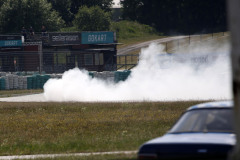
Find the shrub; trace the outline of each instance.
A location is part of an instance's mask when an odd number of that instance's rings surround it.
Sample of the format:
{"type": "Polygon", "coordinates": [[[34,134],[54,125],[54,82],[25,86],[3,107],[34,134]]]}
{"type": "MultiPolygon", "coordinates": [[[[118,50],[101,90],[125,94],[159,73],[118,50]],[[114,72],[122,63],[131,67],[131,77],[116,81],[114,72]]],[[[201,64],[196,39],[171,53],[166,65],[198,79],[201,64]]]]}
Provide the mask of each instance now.
{"type": "Polygon", "coordinates": [[[141,24],[137,22],[129,21],[122,21],[118,22],[113,22],[111,25],[111,30],[116,32],[117,33],[117,37],[121,39],[132,38],[134,38],[149,35],[158,34],[156,30],[153,28],[147,25],[141,24]]]}
{"type": "Polygon", "coordinates": [[[73,22],[75,27],[79,30],[82,31],[104,31],[109,30],[110,26],[110,21],[111,21],[110,17],[111,17],[109,12],[105,12],[98,6],[91,7],[89,8],[85,6],[83,7],[81,7],[76,15],[76,16],[73,22]]]}

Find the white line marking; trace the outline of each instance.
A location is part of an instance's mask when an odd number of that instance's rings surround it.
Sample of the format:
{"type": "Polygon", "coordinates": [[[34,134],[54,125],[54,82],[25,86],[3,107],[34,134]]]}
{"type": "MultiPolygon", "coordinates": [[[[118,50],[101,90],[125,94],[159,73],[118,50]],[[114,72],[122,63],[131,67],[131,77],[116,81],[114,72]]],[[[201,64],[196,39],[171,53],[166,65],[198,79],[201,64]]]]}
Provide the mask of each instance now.
{"type": "Polygon", "coordinates": [[[100,152],[84,153],[78,153],[62,154],[46,154],[30,155],[22,155],[6,156],[0,156],[0,160],[8,160],[25,159],[29,159],[46,158],[53,158],[60,157],[77,156],[84,156],[101,155],[105,155],[122,154],[135,154],[138,152],[136,151],[114,151],[112,152],[100,152]]]}

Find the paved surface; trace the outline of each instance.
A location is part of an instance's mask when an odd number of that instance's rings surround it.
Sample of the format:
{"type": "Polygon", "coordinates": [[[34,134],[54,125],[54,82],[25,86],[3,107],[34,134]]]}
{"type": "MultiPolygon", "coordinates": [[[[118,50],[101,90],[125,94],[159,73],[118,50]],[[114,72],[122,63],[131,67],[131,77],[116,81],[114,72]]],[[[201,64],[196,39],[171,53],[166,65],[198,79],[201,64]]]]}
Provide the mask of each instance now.
{"type": "Polygon", "coordinates": [[[148,46],[152,43],[159,43],[157,44],[161,43],[170,42],[168,41],[176,40],[188,37],[189,36],[173,36],[175,37],[171,37],[163,38],[159,39],[145,42],[133,45],[128,46],[123,48],[118,49],[117,54],[118,55],[123,55],[128,54],[128,53],[139,49],[144,48],[148,46]]]}
{"type": "Polygon", "coordinates": [[[10,97],[0,98],[0,102],[45,102],[47,101],[44,96],[43,93],[39,94],[25,95],[14,96],[16,97],[10,97]]]}
{"type": "Polygon", "coordinates": [[[114,151],[112,152],[100,152],[84,153],[78,153],[62,154],[47,154],[31,155],[23,155],[7,156],[0,156],[0,160],[8,160],[25,159],[30,159],[47,158],[55,158],[60,157],[79,156],[79,157],[83,156],[87,156],[102,155],[106,155],[123,154],[135,154],[138,152],[136,151],[114,151]]]}

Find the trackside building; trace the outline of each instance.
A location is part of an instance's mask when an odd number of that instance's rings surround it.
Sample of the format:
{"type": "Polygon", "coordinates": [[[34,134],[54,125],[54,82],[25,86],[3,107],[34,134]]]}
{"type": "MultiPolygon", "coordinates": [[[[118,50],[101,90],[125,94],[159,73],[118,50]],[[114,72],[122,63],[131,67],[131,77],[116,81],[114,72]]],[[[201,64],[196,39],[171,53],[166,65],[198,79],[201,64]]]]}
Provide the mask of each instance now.
{"type": "Polygon", "coordinates": [[[106,32],[66,32],[62,33],[58,32],[52,32],[41,34],[36,34],[32,36],[28,36],[24,38],[20,35],[0,35],[0,72],[13,72],[32,71],[36,71],[48,73],[62,73],[67,70],[77,67],[81,69],[85,69],[89,71],[116,71],[116,56],[117,52],[116,48],[117,44],[116,35],[114,32],[106,32]]]}

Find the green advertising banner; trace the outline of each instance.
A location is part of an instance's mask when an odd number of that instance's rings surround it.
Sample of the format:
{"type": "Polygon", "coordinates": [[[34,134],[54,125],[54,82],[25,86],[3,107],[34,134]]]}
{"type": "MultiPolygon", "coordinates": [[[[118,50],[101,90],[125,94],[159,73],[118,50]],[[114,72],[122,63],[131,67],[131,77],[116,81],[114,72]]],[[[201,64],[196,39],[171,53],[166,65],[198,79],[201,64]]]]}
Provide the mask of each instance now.
{"type": "Polygon", "coordinates": [[[82,44],[105,44],[114,43],[114,32],[82,32],[81,34],[81,38],[82,44]]]}
{"type": "Polygon", "coordinates": [[[11,47],[22,46],[22,38],[21,36],[7,35],[0,35],[0,47],[11,47]]]}
{"type": "Polygon", "coordinates": [[[20,40],[0,40],[0,47],[11,47],[22,46],[22,41],[20,40]]]}

